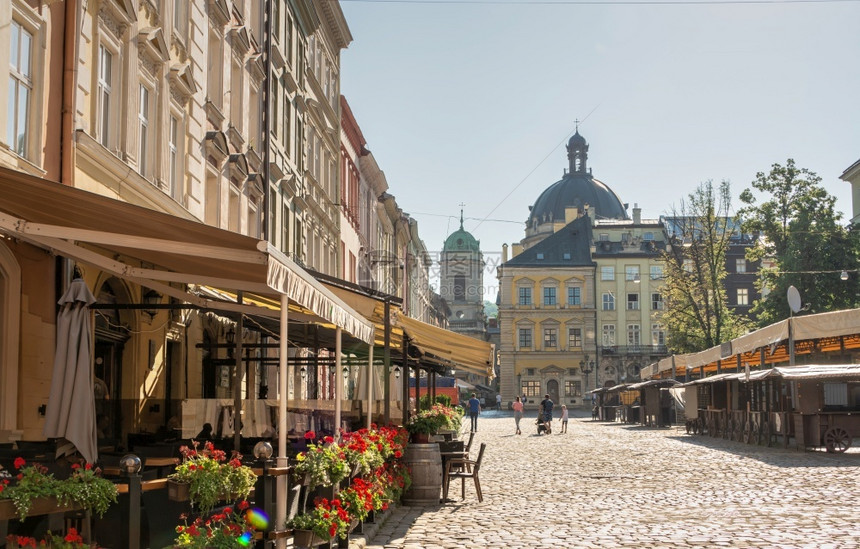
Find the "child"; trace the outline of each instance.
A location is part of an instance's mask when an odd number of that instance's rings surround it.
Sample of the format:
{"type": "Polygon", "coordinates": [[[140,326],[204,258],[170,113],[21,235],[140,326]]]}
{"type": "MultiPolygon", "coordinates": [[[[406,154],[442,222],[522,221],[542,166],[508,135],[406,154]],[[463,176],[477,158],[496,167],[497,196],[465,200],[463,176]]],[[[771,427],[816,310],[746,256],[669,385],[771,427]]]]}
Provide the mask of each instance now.
{"type": "Polygon", "coordinates": [[[568,424],[568,411],[566,405],[563,404],[561,407],[561,418],[562,428],[561,433],[566,433],[568,424]]]}

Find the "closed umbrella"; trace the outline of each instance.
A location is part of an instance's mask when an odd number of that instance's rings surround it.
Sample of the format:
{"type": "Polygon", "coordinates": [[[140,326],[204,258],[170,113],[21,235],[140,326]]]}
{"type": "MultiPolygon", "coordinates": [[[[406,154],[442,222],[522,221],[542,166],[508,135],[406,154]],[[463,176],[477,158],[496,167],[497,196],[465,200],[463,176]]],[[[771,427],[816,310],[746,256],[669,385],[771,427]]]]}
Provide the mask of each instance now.
{"type": "Polygon", "coordinates": [[[57,319],[57,330],[56,347],[51,388],[47,405],[45,426],[43,432],[46,437],[64,439],[58,443],[58,455],[73,446],[89,464],[97,460],[97,441],[92,362],[93,344],[91,334],[91,322],[88,306],[97,301],[81,278],[75,278],[59,301],[60,309],[57,319]]]}

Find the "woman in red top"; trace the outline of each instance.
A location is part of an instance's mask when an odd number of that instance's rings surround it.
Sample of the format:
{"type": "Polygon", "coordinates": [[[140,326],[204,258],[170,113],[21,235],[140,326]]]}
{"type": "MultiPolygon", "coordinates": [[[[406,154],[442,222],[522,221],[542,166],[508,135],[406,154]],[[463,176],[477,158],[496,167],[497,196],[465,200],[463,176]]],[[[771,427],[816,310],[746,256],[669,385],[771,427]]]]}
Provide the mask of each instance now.
{"type": "Polygon", "coordinates": [[[514,417],[516,425],[516,433],[517,435],[521,434],[520,427],[520,421],[522,417],[523,413],[523,404],[521,401],[519,396],[517,396],[515,401],[512,405],[514,412],[514,417]]]}

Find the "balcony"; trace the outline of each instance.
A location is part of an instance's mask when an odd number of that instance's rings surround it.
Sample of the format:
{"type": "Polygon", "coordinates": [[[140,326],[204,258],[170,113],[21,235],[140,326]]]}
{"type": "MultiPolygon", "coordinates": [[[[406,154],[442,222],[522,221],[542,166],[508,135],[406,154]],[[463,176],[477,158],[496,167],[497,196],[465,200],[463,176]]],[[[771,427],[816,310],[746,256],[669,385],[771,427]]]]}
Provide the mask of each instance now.
{"type": "Polygon", "coordinates": [[[668,351],[666,345],[630,345],[626,346],[601,346],[601,354],[606,355],[624,356],[631,355],[667,355],[668,351]]]}

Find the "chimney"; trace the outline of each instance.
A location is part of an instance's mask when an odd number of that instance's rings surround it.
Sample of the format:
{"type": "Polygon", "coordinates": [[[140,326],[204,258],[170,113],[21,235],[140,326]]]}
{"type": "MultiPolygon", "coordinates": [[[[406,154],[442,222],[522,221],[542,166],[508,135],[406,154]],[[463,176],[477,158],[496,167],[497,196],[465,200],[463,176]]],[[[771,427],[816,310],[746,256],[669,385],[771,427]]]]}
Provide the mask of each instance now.
{"type": "Polygon", "coordinates": [[[637,203],[634,203],[633,214],[633,220],[635,225],[641,224],[641,208],[639,208],[637,203]]]}
{"type": "Polygon", "coordinates": [[[508,261],[508,245],[507,243],[503,243],[502,248],[502,263],[504,263],[508,261]]]}

